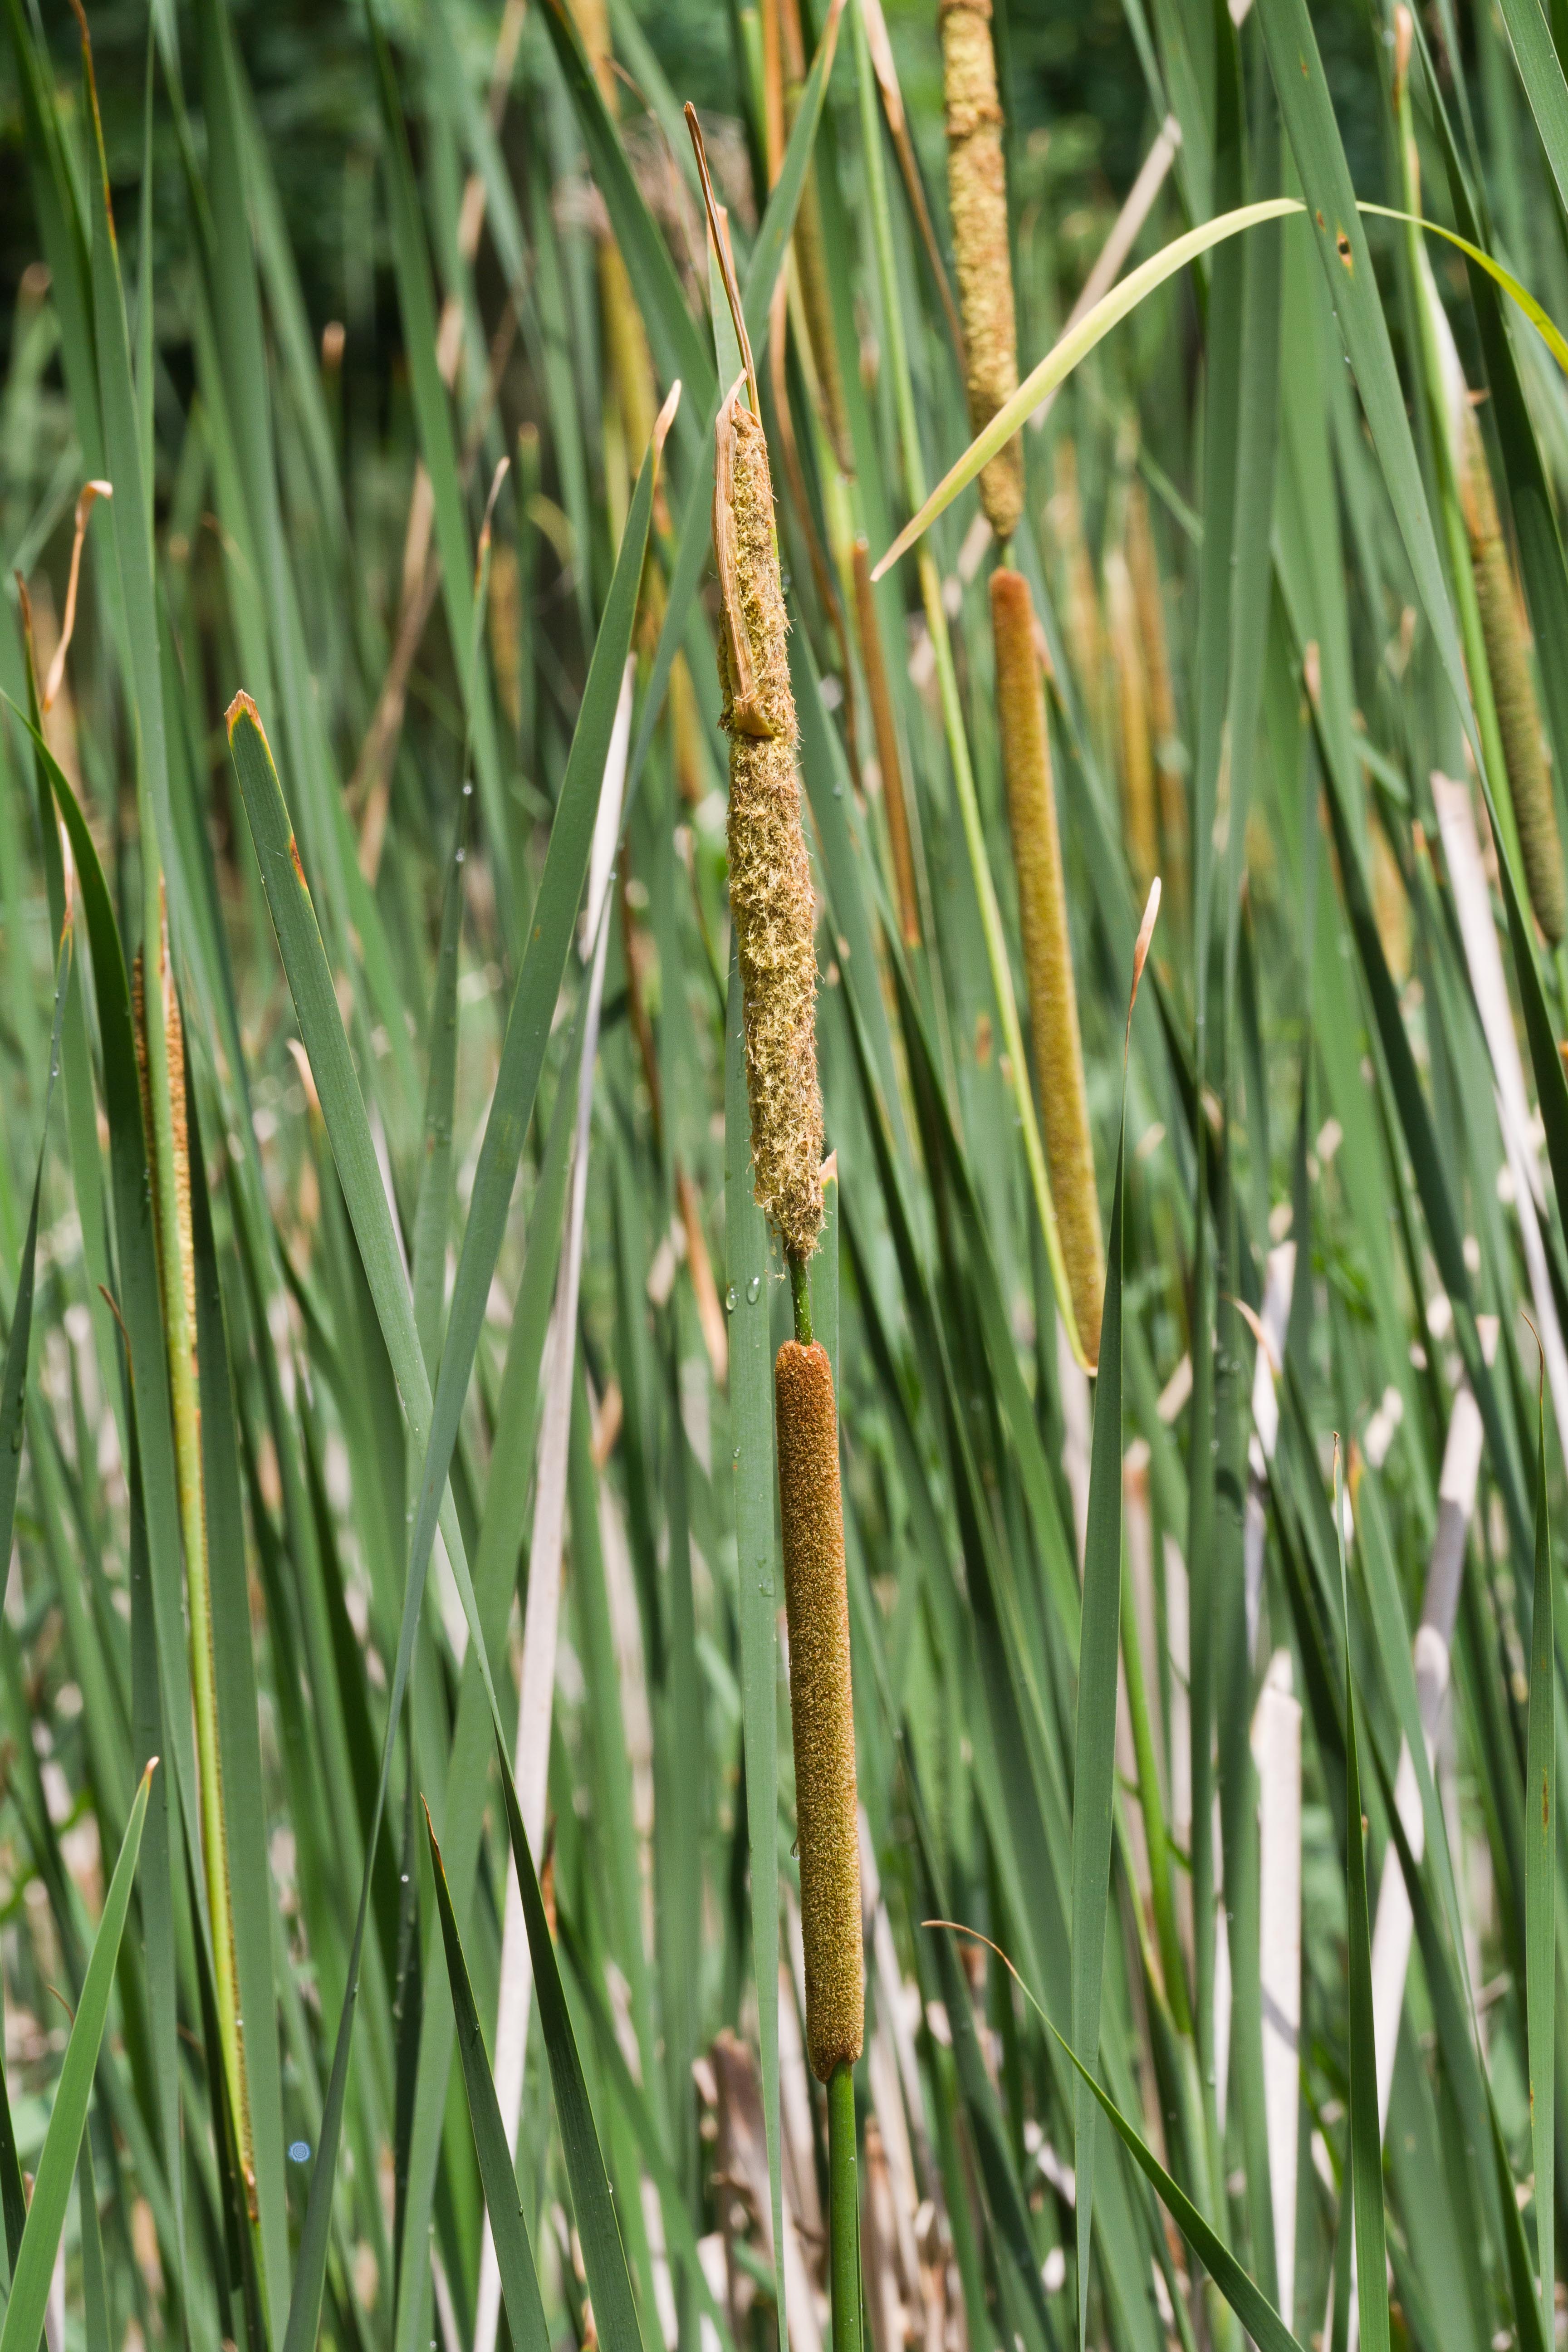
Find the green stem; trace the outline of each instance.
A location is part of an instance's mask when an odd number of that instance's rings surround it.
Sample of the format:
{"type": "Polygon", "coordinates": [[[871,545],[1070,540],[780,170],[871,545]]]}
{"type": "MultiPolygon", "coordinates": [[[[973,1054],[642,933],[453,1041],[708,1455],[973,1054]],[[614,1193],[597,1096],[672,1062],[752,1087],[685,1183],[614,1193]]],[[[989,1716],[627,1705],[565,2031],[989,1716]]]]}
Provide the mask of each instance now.
{"type": "Polygon", "coordinates": [[[860,2270],[858,2246],[858,2165],[853,2070],[847,2062],[840,2061],[827,2084],[830,2193],[830,2265],[832,2352],[861,2352],[860,2270]]]}
{"type": "Polygon", "coordinates": [[[791,1255],[788,1260],[792,1296],[795,1341],[803,1347],[812,1346],[814,1338],[807,1262],[791,1255]]]}

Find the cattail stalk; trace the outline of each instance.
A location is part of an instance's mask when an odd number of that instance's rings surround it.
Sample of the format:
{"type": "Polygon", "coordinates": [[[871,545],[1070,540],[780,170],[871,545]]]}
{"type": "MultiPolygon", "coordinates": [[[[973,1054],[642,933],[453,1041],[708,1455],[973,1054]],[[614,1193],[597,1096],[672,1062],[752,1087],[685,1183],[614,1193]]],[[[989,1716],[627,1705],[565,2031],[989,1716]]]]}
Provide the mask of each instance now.
{"type": "Polygon", "coordinates": [[[1475,412],[1465,402],[1459,418],[1458,487],[1468,538],[1482,635],[1529,895],[1542,932],[1553,949],[1562,944],[1568,925],[1563,854],[1539,709],[1529,663],[1525,624],[1475,412]]]}
{"type": "MultiPolygon", "coordinates": [[[[952,226],[965,347],[971,432],[982,431],[1017,388],[1016,320],[1007,218],[1003,125],[991,32],[991,0],[942,0],[940,16],[952,226]]],[[[1016,435],[981,473],[982,505],[1001,543],[1010,541],[1022,512],[1024,490],[1023,443],[1016,435]]]]}
{"type": "Polygon", "coordinates": [[[1026,582],[1016,572],[997,570],[990,583],[996,658],[996,691],[1037,1075],[1052,1193],[1073,1311],[1089,1363],[1097,1363],[1104,1284],[1103,1252],[1043,689],[1035,642],[1032,600],[1026,582]]]}
{"type": "Polygon", "coordinates": [[[806,2042],[813,2070],[828,2087],[834,2352],[859,2352],[859,2292],[853,2070],[863,2042],[863,1993],[854,1733],[836,1406],[828,1356],[812,1340],[806,1269],[822,1223],[822,1113],[816,1063],[814,903],[800,813],[795,734],[765,436],[760,421],[740,404],[738,384],[721,411],[714,515],[724,624],[719,637],[724,724],[730,737],[729,882],[740,969],[756,1199],[780,1232],[790,1270],[798,1337],[781,1349],[775,1368],[775,1399],[806,1990],[806,2042]]]}
{"type": "Polygon", "coordinates": [[[813,1339],[807,1267],[823,1223],[822,1111],[816,1061],[815,905],[801,821],[796,740],[769,462],[744,316],[714,205],[699,129],[687,110],[745,372],[722,401],[716,425],[713,533],[721,604],[719,655],[723,724],[730,740],[729,868],[741,989],[755,1198],[780,1233],[790,1273],[796,1333],[775,1360],[775,1412],[788,1628],[808,2047],[813,2070],[827,2086],[831,2196],[830,2261],[834,2352],[861,2352],[854,2068],[863,2043],[863,1987],[855,1742],[836,1402],[829,1356],[813,1339]]]}
{"type": "Polygon", "coordinates": [[[183,1024],[171,961],[164,884],[159,877],[156,997],[149,1005],[143,956],[138,955],[132,978],[139,1077],[151,1164],[156,1254],[168,1359],[178,1502],[185,1561],[189,1649],[205,1877],[212,1931],[215,1989],[226,2084],[250,2219],[258,2210],[217,1714],[215,1654],[202,1451],[195,1289],[183,1024]]]}
{"type": "Polygon", "coordinates": [[[724,724],[730,737],[729,882],[740,967],[756,1200],[781,1234],[790,1270],[798,1338],[781,1349],[775,1368],[775,1401],[795,1761],[809,2061],[825,2084],[859,2057],[863,2020],[854,1736],[836,1407],[829,1358],[812,1339],[806,1268],[822,1224],[822,1110],[816,1066],[814,904],[800,814],[795,736],[765,435],[735,388],[721,410],[714,518],[724,622],[719,644],[724,724]]]}
{"type": "Polygon", "coordinates": [[[922,936],[901,759],[870,572],[868,543],[863,535],[858,535],[852,548],[852,567],[861,656],[870,706],[895,880],[901,937],[907,948],[919,947],[922,936]]]}

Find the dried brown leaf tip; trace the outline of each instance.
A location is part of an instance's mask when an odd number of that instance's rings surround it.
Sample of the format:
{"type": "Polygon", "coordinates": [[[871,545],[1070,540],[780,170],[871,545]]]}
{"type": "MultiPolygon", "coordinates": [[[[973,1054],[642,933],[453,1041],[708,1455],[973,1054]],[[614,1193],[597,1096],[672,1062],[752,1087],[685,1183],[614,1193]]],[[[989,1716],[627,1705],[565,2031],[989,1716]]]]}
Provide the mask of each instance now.
{"type": "Polygon", "coordinates": [[[226,712],[226,724],[228,740],[231,743],[237,728],[242,719],[248,719],[266,742],[266,735],[256,703],[247,690],[241,688],[234,696],[226,712]]]}
{"type": "Polygon", "coordinates": [[[742,402],[738,383],[720,409],[713,520],[723,615],[719,649],[723,726],[730,738],[729,878],[742,995],[746,1065],[756,1200],[779,1231],[788,1255],[802,1262],[814,1251],[821,1223],[822,1112],[815,1041],[815,902],[801,816],[795,723],[765,432],[742,402]]]}
{"type": "Polygon", "coordinates": [[[855,1740],[836,1402],[829,1359],[820,1344],[782,1346],[775,1363],[775,1405],[787,1621],[805,1989],[807,2053],[814,2074],[826,2084],[840,2062],[857,2063],[863,2042],[864,1988],[855,1740]]]}
{"type": "MultiPolygon", "coordinates": [[[[1007,219],[1003,126],[993,47],[991,0],[943,0],[940,16],[952,224],[966,356],[971,432],[981,432],[1018,386],[1016,321],[1007,219]]],[[[1022,441],[1016,435],[981,473],[982,505],[1001,542],[1011,539],[1022,512],[1024,482],[1022,441]]]]}

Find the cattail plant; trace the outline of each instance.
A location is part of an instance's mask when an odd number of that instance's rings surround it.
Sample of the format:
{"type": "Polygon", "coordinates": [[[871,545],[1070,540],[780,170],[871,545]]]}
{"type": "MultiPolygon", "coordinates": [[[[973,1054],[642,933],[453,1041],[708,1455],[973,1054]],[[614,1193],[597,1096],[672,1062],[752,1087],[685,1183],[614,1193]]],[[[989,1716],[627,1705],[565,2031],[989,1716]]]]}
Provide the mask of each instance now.
{"type": "Polygon", "coordinates": [[[258,2218],[219,1732],[200,1408],[195,1286],[184,1026],[173,974],[164,886],[158,877],[155,998],[149,1002],[145,950],[136,956],[132,971],[132,1011],[154,1213],[154,1234],[166,1339],[179,1509],[185,1558],[189,1651],[201,1817],[201,1844],[213,1942],[213,1969],[226,2088],[250,2217],[258,2218]]]}
{"type": "MultiPolygon", "coordinates": [[[[806,169],[793,235],[793,252],[815,369],[824,427],[839,470],[847,477],[854,467],[838,346],[835,327],[816,161],[806,169]]],[[[780,10],[784,75],[784,122],[786,134],[793,129],[806,73],[805,43],[798,0],[784,0],[780,10]]]]}
{"type": "Polygon", "coordinates": [[[1467,399],[1461,403],[1458,420],[1458,484],[1488,667],[1530,899],[1543,934],[1554,949],[1563,943],[1568,922],[1563,855],[1538,705],[1529,662],[1524,619],[1479,425],[1467,399]]]}
{"type": "MultiPolygon", "coordinates": [[[[650,439],[658,405],[646,328],[623,256],[612,234],[598,238],[597,254],[601,309],[606,349],[626,450],[639,453],[650,439]]],[[[604,0],[572,0],[573,15],[604,99],[613,116],[619,113],[619,94],[604,0]]]]}
{"type": "Polygon", "coordinates": [[[837,1410],[831,1359],[814,1339],[807,1270],[823,1226],[823,1116],[816,1053],[815,903],[801,815],[797,738],[768,451],[744,317],[710,190],[699,129],[687,109],[744,368],[721,404],[716,427],[713,535],[721,602],[718,660],[730,769],[728,824],[729,887],[740,977],[755,1199],[780,1234],[789,1271],[795,1331],[775,1360],[775,1412],[790,1664],[808,2058],[828,2092],[833,2332],[836,2352],[858,2352],[860,2330],[853,2072],[863,2044],[863,1969],[855,1745],[837,1410]]]}
{"type": "MultiPolygon", "coordinates": [[[[1104,1276],[1047,736],[1030,593],[1020,574],[1002,567],[990,583],[1000,723],[1051,1185],[1078,1334],[1089,1364],[1096,1362],[1104,1276]]],[[[971,428],[979,433],[1017,388],[1016,318],[1007,221],[1003,125],[991,32],[991,0],[943,0],[941,16],[951,212],[963,322],[971,428]]],[[[982,504],[1005,553],[1023,511],[1023,448],[1016,435],[979,474],[982,504]]]]}
{"type": "MultiPolygon", "coordinates": [[[[257,2223],[258,2204],[220,1748],[200,1409],[197,1321],[184,1025],[173,973],[164,880],[161,872],[148,893],[149,912],[156,906],[157,998],[149,1012],[143,952],[137,952],[132,969],[132,1009],[169,1377],[178,1503],[186,1568],[186,1597],[204,1868],[213,1939],[213,1965],[224,2073],[248,2218],[257,2223]]],[[[96,499],[114,496],[110,482],[88,482],[78,501],[66,608],[61,634],[41,692],[36,665],[30,600],[19,580],[30,719],[37,730],[61,691],[75,625],[80,564],[89,514],[96,499]]]]}
{"type": "Polygon", "coordinates": [[[1075,1318],[1088,1361],[1097,1363],[1104,1284],[1103,1253],[1042,678],[1035,643],[1033,603],[1026,581],[1014,571],[998,569],[990,581],[998,714],[1018,891],[1023,957],[1028,989],[1034,1053],[1052,1192],[1075,1318]]]}
{"type": "MultiPolygon", "coordinates": [[[[1018,386],[1016,321],[1007,219],[1003,126],[992,40],[990,0],[943,0],[940,16],[952,226],[965,347],[967,390],[972,430],[978,435],[1018,386]]],[[[981,501],[998,539],[1005,545],[1013,537],[1024,507],[1023,444],[1016,435],[982,471],[981,501]]]]}
{"type": "MultiPolygon", "coordinates": [[[[1562,848],[1540,715],[1529,663],[1526,626],[1481,436],[1462,365],[1418,230],[1407,224],[1406,230],[1439,471],[1446,474],[1443,502],[1479,731],[1495,783],[1506,776],[1509,794],[1498,793],[1506,835],[1510,813],[1531,907],[1551,947],[1561,950],[1568,922],[1562,848]]],[[[1394,10],[1394,105],[1399,137],[1405,212],[1414,223],[1422,212],[1420,164],[1408,82],[1415,27],[1407,6],[1394,10]]]]}

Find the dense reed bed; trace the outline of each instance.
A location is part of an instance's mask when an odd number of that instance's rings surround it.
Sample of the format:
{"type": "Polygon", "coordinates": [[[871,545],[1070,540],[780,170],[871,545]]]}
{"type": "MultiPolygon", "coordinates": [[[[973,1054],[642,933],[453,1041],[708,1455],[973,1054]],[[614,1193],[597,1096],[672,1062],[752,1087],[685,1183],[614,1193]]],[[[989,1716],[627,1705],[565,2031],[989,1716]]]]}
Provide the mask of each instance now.
{"type": "Polygon", "coordinates": [[[1029,0],[740,0],[712,15],[564,0],[271,20],[217,0],[87,16],[7,0],[0,51],[0,2350],[823,2352],[1551,2350],[1565,2320],[1555,2252],[1568,2124],[1558,1581],[1568,1369],[1567,810],[1568,52],[1558,10],[1133,1],[1073,26],[1029,0]]]}

